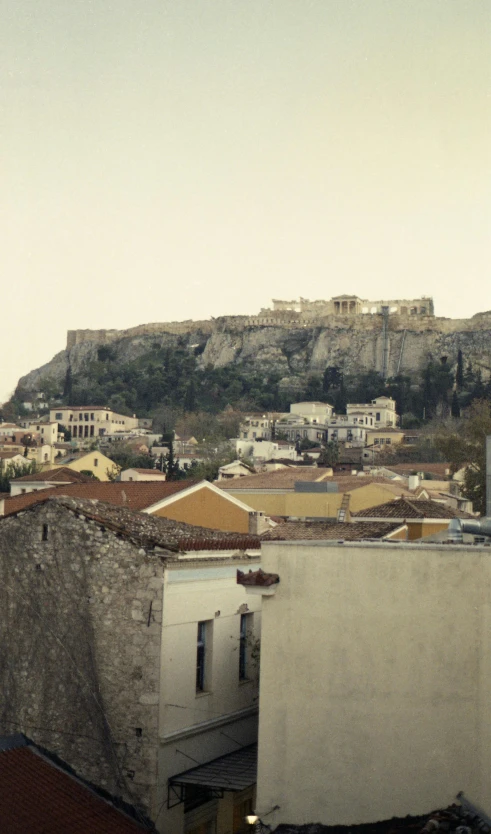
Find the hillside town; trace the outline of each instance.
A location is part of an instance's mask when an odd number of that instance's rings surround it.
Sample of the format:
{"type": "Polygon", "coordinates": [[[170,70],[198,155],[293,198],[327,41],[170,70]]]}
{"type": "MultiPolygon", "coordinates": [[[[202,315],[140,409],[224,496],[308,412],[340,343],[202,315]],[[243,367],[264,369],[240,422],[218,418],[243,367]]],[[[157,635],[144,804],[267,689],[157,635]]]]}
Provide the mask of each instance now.
{"type": "Polygon", "coordinates": [[[491,199],[491,0],[47,0],[1,0],[0,5],[0,111],[3,310],[0,334],[0,834],[491,834],[491,314],[489,274],[491,199]]]}
{"type": "Polygon", "coordinates": [[[0,774],[21,756],[48,769],[38,777],[52,782],[50,796],[62,790],[66,773],[77,775],[72,790],[92,790],[109,799],[116,831],[145,830],[174,834],[232,834],[275,829],[292,831],[312,820],[325,826],[360,825],[409,815],[416,832],[435,819],[473,828],[483,817],[471,802],[453,803],[460,789],[474,801],[484,802],[490,720],[484,657],[469,648],[487,640],[489,520],[480,518],[465,486],[471,463],[400,461],[398,454],[420,443],[418,430],[403,429],[394,399],[383,394],[366,403],[348,403],[344,414],[322,401],[291,402],[289,412],[252,412],[239,415],[236,434],[211,451],[204,437],[154,430],[152,418],[121,414],[108,407],[53,404],[44,395],[23,406],[23,417],[0,424],[0,555],[3,579],[0,625],[2,631],[0,774]],[[481,703],[478,713],[466,709],[469,700],[481,703]]]}

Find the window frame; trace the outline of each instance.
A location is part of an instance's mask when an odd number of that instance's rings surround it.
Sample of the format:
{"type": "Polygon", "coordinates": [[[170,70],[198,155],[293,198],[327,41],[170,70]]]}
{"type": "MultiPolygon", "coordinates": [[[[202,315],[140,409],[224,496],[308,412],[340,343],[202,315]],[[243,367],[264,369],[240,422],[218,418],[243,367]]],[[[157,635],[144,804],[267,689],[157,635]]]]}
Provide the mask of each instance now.
{"type": "Polygon", "coordinates": [[[249,637],[253,634],[254,622],[254,616],[252,612],[248,612],[240,614],[239,629],[239,682],[244,682],[251,679],[248,673],[250,664],[250,654],[249,637]]]}
{"type": "Polygon", "coordinates": [[[210,690],[210,674],[211,652],[211,642],[212,636],[211,631],[213,621],[209,620],[206,620],[197,622],[196,662],[196,678],[195,682],[197,695],[204,693],[210,690]]]}

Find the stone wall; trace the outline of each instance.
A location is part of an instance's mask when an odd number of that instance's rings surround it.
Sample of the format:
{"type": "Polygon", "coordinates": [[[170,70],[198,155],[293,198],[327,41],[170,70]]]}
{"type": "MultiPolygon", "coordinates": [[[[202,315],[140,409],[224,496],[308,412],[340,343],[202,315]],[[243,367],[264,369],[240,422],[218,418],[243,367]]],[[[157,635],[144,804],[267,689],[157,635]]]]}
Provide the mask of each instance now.
{"type": "Polygon", "coordinates": [[[22,732],[66,761],[78,774],[147,811],[151,807],[157,778],[157,745],[163,573],[162,560],[54,500],[40,505],[0,523],[0,607],[2,614],[0,621],[0,734],[22,732]]]}

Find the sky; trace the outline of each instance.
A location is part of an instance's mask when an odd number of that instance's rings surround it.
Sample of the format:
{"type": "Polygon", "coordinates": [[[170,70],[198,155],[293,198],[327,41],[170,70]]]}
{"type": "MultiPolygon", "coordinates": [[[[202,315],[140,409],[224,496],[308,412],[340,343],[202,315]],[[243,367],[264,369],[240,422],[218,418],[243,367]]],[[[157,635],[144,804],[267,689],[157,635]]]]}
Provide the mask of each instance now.
{"type": "Polygon", "coordinates": [[[257,312],[274,298],[328,298],[345,292],[369,299],[434,296],[436,314],[460,319],[491,308],[489,265],[491,221],[491,2],[483,0],[0,0],[0,260],[3,294],[0,334],[0,402],[11,394],[19,377],[64,349],[68,328],[125,328],[144,323],[257,312]]]}

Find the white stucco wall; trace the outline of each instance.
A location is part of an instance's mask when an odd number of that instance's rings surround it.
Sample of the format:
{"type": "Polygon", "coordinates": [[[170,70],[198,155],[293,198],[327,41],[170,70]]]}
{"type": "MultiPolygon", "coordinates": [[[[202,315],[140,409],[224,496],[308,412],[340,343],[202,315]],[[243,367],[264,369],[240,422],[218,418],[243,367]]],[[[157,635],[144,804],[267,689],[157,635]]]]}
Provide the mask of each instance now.
{"type": "MultiPolygon", "coordinates": [[[[159,796],[157,828],[167,834],[182,834],[184,823],[184,805],[177,805],[169,810],[166,802],[168,778],[176,774],[257,741],[257,710],[258,698],[257,671],[251,662],[249,680],[239,681],[240,614],[247,613],[253,614],[253,632],[259,638],[261,623],[261,596],[250,597],[236,581],[237,566],[242,570],[257,569],[260,559],[253,559],[250,564],[238,563],[219,564],[218,552],[209,554],[216,564],[211,564],[205,558],[202,565],[193,560],[188,564],[183,562],[166,570],[163,597],[160,716],[159,725],[159,796]],[[208,667],[206,692],[196,692],[197,623],[205,620],[212,625],[205,663],[208,667]]],[[[201,810],[214,816],[214,808],[206,806],[201,810]]],[[[217,834],[222,830],[218,824],[217,834]]]]}
{"type": "Polygon", "coordinates": [[[491,764],[491,556],[490,548],[401,544],[326,544],[271,543],[263,546],[263,569],[281,575],[276,596],[263,598],[258,790],[257,813],[263,816],[278,804],[281,809],[266,819],[270,824],[291,823],[353,824],[427,812],[451,803],[459,789],[484,807],[488,807],[491,764]]]}

